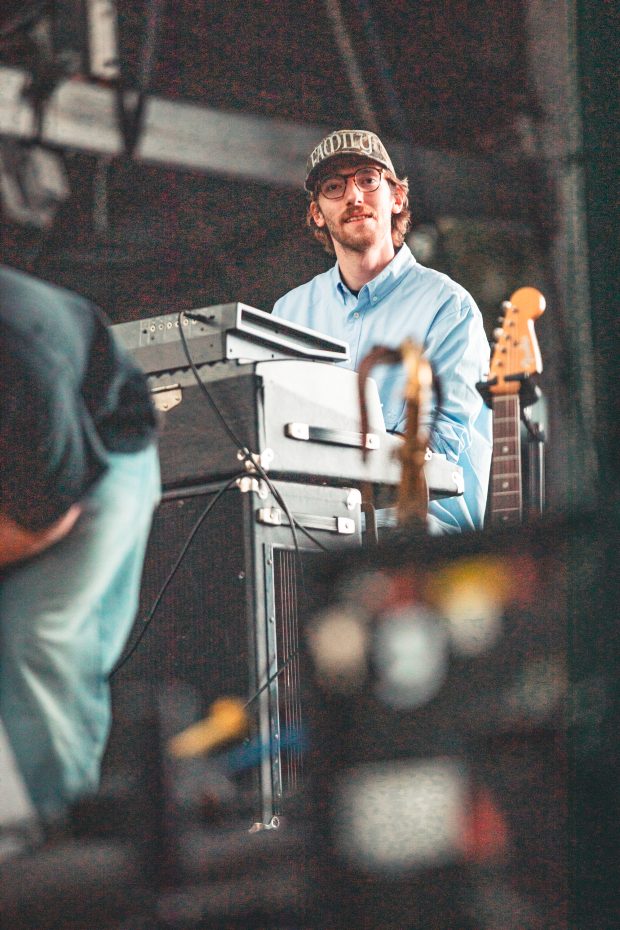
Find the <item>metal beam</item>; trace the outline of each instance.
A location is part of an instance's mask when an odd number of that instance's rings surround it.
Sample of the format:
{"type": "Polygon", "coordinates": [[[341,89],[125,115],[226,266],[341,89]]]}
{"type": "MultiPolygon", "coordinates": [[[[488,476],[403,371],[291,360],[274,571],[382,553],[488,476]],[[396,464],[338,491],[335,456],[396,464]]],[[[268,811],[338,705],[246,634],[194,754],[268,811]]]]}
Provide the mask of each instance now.
{"type": "MultiPolygon", "coordinates": [[[[233,113],[191,103],[151,96],[146,103],[144,124],[134,157],[144,162],[301,190],[307,155],[321,137],[334,128],[242,113],[233,113]]],[[[412,199],[427,216],[466,215],[489,215],[523,219],[528,214],[528,186],[522,167],[493,159],[407,146],[387,139],[386,143],[396,165],[403,167],[410,177],[412,199]]],[[[113,89],[70,79],[59,84],[45,106],[41,142],[55,147],[111,156],[122,155],[124,145],[118,124],[113,89]]],[[[23,97],[29,78],[25,71],[0,66],[0,136],[34,140],[35,122],[32,105],[23,97]]],[[[127,94],[127,105],[131,107],[131,94],[127,94]]]]}
{"type": "MultiPolygon", "coordinates": [[[[329,129],[247,114],[230,113],[195,104],[152,96],[147,100],[142,135],[136,150],[136,158],[146,162],[293,187],[302,187],[307,153],[329,129]]],[[[41,141],[50,146],[113,156],[122,155],[123,142],[117,119],[113,89],[85,82],[70,80],[60,83],[45,106],[41,141]]],[[[27,140],[34,138],[35,126],[33,108],[23,95],[29,80],[28,72],[0,66],[0,135],[27,140]]],[[[130,108],[133,101],[129,92],[126,100],[130,108]]]]}

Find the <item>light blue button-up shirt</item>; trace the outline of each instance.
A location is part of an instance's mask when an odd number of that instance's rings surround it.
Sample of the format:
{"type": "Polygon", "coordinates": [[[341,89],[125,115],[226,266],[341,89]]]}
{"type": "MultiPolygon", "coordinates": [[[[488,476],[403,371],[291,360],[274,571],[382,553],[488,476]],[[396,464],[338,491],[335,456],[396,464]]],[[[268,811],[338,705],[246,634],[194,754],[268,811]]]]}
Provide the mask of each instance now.
{"type": "MultiPolygon", "coordinates": [[[[442,404],[430,432],[429,447],[463,468],[464,496],[433,501],[429,504],[429,528],[431,532],[457,532],[482,527],[487,495],[492,446],[492,415],[475,386],[488,374],[489,347],[479,310],[470,294],[446,275],[419,264],[404,244],[394,258],[380,274],[362,287],[356,297],[342,281],[337,264],[328,271],[289,292],[276,302],[273,313],[287,320],[309,327],[349,343],[352,361],[343,365],[357,370],[362,360],[372,348],[379,345],[398,348],[407,337],[422,347],[442,387],[442,404]]],[[[406,378],[403,366],[381,366],[374,368],[371,376],[377,381],[387,431],[404,432],[406,421],[404,393],[406,378]]]]}

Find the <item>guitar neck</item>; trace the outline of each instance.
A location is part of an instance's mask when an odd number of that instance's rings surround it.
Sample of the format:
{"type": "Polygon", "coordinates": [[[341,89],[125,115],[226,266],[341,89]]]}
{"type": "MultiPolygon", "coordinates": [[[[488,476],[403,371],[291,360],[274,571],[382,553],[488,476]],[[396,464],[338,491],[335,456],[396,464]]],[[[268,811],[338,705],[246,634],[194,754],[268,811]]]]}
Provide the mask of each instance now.
{"type": "Polygon", "coordinates": [[[491,475],[489,510],[492,525],[517,524],[521,522],[523,505],[522,490],[520,415],[520,401],[518,393],[507,395],[496,395],[493,399],[493,453],[491,475]]]}

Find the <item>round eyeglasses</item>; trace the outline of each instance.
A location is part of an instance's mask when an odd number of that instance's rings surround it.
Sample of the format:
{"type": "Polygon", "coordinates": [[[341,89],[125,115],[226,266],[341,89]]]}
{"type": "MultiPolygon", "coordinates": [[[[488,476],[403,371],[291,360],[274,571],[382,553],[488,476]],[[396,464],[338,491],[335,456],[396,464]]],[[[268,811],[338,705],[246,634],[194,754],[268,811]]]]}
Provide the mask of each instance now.
{"type": "Polygon", "coordinates": [[[340,199],[345,193],[348,179],[352,176],[357,187],[362,193],[368,193],[377,190],[381,182],[384,169],[372,166],[359,167],[355,172],[344,174],[336,174],[325,177],[319,183],[318,187],[321,194],[328,199],[340,199]]]}

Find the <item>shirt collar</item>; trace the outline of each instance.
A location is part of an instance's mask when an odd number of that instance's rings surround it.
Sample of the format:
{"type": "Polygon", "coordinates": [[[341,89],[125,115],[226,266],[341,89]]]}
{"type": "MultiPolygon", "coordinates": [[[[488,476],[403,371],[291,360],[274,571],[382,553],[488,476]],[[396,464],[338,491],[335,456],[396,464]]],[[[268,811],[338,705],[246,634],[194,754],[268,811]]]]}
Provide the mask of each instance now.
{"type": "MultiPolygon", "coordinates": [[[[360,290],[360,294],[366,288],[370,300],[376,299],[375,303],[384,298],[394,289],[417,262],[407,245],[403,244],[389,264],[373,279],[360,290]]],[[[344,300],[350,292],[342,280],[337,261],[331,270],[333,284],[344,300]]]]}

